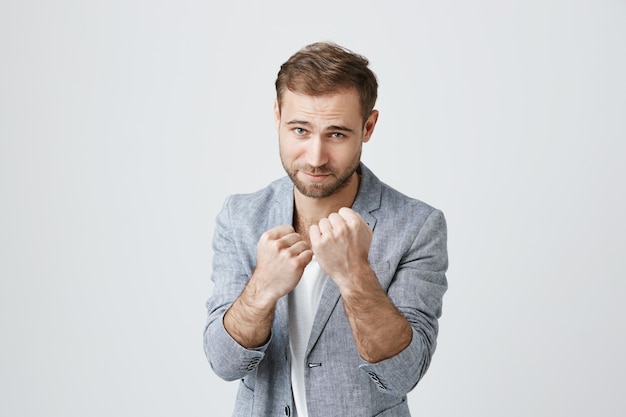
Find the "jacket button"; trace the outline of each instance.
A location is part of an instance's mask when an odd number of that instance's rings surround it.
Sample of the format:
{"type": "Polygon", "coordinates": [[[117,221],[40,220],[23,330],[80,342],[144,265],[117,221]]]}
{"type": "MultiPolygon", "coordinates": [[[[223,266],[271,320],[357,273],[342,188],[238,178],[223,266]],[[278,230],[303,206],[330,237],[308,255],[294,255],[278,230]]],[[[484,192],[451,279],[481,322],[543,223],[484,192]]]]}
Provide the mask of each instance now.
{"type": "Polygon", "coordinates": [[[289,406],[285,406],[284,411],[286,416],[290,416],[291,415],[290,412],[290,408],[289,406]]]}

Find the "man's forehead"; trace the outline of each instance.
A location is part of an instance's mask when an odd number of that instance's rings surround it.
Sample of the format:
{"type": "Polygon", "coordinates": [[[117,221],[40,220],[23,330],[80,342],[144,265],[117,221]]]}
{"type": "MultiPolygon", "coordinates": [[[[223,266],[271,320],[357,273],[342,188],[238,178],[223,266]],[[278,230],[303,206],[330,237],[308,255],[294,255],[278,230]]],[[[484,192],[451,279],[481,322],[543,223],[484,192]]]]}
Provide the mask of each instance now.
{"type": "Polygon", "coordinates": [[[282,99],[288,96],[295,97],[304,97],[312,99],[321,98],[326,98],[334,96],[344,96],[359,99],[359,95],[357,90],[353,87],[341,87],[334,90],[326,92],[320,93],[312,93],[295,89],[288,89],[284,90],[282,99]]]}
{"type": "Polygon", "coordinates": [[[291,113],[303,114],[320,115],[343,117],[360,117],[360,104],[358,96],[355,91],[343,90],[337,92],[319,95],[311,95],[286,91],[281,104],[281,108],[291,113]]]}

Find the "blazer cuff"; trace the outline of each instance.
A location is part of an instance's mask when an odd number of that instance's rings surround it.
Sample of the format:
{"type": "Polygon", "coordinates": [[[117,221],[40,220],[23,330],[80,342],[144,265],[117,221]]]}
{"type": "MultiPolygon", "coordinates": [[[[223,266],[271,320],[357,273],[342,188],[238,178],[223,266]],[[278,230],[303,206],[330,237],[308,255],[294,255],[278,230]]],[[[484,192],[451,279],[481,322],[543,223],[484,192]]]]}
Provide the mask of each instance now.
{"type": "Polygon", "coordinates": [[[255,371],[264,356],[271,339],[262,346],[252,349],[248,349],[240,345],[226,330],[223,323],[223,315],[214,321],[208,329],[205,338],[205,350],[211,366],[216,374],[223,379],[229,381],[243,378],[248,374],[255,371]]]}
{"type": "Polygon", "coordinates": [[[380,392],[399,397],[403,397],[415,387],[428,366],[430,362],[430,357],[427,353],[419,335],[413,328],[412,341],[404,350],[392,357],[377,363],[370,363],[363,360],[359,368],[369,376],[380,392]]]}

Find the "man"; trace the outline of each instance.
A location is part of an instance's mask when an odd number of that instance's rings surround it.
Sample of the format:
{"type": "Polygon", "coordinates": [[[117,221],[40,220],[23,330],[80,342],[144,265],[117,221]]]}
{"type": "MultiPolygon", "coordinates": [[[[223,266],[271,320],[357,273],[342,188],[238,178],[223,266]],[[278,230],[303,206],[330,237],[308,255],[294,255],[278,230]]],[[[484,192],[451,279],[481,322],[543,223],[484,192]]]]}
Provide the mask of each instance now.
{"type": "Polygon", "coordinates": [[[281,160],[287,176],[252,194],[230,196],[218,216],[213,245],[213,294],[207,303],[208,321],[204,336],[205,351],[215,373],[225,380],[241,380],[233,416],[296,416],[303,417],[356,416],[410,416],[406,395],[426,372],[434,351],[443,296],[447,288],[446,221],[440,211],[403,195],[378,180],[360,160],[362,145],[370,140],[379,115],[373,108],[377,97],[377,81],[365,58],[331,43],[316,43],[303,48],[282,65],[277,78],[274,110],[281,160]]]}

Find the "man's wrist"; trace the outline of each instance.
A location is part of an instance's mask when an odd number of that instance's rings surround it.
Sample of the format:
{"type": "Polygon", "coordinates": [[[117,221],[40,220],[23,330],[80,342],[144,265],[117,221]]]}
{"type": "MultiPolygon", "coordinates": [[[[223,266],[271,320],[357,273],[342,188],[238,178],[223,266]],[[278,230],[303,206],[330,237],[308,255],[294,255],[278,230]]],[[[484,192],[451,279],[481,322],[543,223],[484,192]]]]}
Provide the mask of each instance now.
{"type": "Polygon", "coordinates": [[[381,288],[377,278],[373,270],[367,262],[349,271],[348,273],[338,275],[336,281],[338,284],[340,292],[343,298],[349,298],[353,297],[360,298],[362,294],[369,294],[373,291],[381,290],[381,288]]]}

